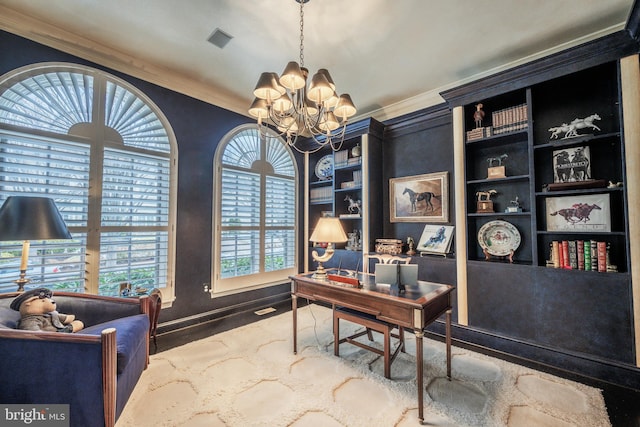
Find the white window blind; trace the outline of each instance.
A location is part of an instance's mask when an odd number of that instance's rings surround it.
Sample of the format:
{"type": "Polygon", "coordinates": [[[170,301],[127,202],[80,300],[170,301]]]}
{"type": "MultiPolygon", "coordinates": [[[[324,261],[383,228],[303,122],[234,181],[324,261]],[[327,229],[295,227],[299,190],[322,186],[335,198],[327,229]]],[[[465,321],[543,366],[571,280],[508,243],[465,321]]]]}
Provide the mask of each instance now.
{"type": "Polygon", "coordinates": [[[216,237],[214,271],[214,292],[236,291],[243,288],[271,284],[285,279],[294,271],[296,259],[296,170],[293,157],[283,141],[273,135],[263,139],[254,125],[241,127],[232,131],[218,148],[217,160],[219,173],[214,180],[219,183],[214,216],[220,234],[216,237]]]}
{"type": "MultiPolygon", "coordinates": [[[[22,69],[0,79],[0,204],[10,195],[28,195],[49,197],[54,200],[73,236],[73,240],[32,242],[27,275],[32,281],[28,286],[51,286],[58,289],[113,295],[118,292],[120,282],[131,282],[132,286],[166,288],[173,285],[172,266],[175,243],[173,206],[175,184],[171,179],[175,163],[175,140],[160,112],[143,94],[114,77],[93,69],[69,64],[33,66],[35,71],[22,69]],[[102,123],[93,120],[94,100],[99,100],[100,112],[95,116],[105,118],[102,123]]],[[[22,242],[0,242],[0,291],[15,290],[22,242]]]]}

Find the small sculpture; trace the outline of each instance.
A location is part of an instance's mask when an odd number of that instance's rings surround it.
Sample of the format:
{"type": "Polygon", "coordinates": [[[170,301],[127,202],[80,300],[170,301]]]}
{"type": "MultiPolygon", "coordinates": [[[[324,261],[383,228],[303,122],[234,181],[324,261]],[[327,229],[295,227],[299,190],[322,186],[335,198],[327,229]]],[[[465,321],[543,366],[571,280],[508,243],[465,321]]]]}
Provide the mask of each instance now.
{"type": "Polygon", "coordinates": [[[476,111],[475,111],[473,116],[475,123],[476,128],[481,128],[482,126],[482,122],[485,115],[484,111],[482,109],[483,105],[484,104],[480,103],[476,105],[476,111]]]}
{"type": "Polygon", "coordinates": [[[348,212],[351,214],[360,214],[361,212],[361,200],[354,200],[351,196],[347,195],[346,196],[344,200],[345,202],[346,200],[349,204],[347,208],[348,212]]]}
{"type": "Polygon", "coordinates": [[[498,166],[502,166],[504,162],[508,157],[509,156],[505,153],[497,157],[491,157],[487,158],[488,166],[491,167],[498,166]]]}
{"type": "Polygon", "coordinates": [[[486,191],[480,191],[476,192],[477,202],[477,213],[494,213],[493,201],[490,199],[493,195],[497,194],[497,190],[493,189],[486,191]]]}
{"type": "Polygon", "coordinates": [[[492,196],[496,194],[497,194],[497,190],[493,189],[486,191],[480,191],[476,192],[477,201],[490,201],[492,196]]]}
{"type": "Polygon", "coordinates": [[[573,138],[581,135],[577,133],[578,130],[587,128],[592,129],[599,131],[601,130],[598,126],[593,123],[596,120],[601,120],[601,117],[596,113],[584,118],[576,118],[569,124],[564,123],[560,126],[548,128],[551,133],[550,139],[554,139],[558,138],[559,134],[563,132],[566,133],[562,139],[573,138]]]}
{"type": "Polygon", "coordinates": [[[414,247],[415,242],[413,238],[410,236],[408,237],[407,238],[407,243],[409,247],[408,252],[407,250],[407,255],[411,255],[411,256],[416,254],[416,250],[415,252],[414,247]]]}
{"type": "Polygon", "coordinates": [[[509,201],[509,206],[505,209],[505,213],[513,213],[522,212],[522,209],[519,201],[519,197],[516,195],[514,200],[509,201]]]}

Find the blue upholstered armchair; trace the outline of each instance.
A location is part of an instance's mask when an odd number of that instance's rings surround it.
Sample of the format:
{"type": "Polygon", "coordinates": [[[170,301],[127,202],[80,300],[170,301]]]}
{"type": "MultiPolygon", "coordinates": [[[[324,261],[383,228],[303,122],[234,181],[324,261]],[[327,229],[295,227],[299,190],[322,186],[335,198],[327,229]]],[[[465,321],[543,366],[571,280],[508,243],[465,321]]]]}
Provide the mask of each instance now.
{"type": "Polygon", "coordinates": [[[148,364],[149,334],[149,302],[147,297],[138,298],[117,298],[73,293],[55,292],[53,297],[60,312],[73,314],[85,323],[85,328],[77,333],[34,332],[14,329],[21,315],[9,307],[11,302],[19,293],[0,294],[0,402],[7,404],[70,404],[70,426],[113,426],[123,409],[141,374],[148,364]]]}

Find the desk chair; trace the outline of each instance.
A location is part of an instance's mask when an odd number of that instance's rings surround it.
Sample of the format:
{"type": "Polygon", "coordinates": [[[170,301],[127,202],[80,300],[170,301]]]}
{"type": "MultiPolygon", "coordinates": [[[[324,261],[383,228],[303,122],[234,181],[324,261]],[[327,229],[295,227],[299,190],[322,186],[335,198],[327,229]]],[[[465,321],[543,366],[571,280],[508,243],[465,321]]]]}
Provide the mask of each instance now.
{"type": "MultiPolygon", "coordinates": [[[[333,304],[334,354],[339,357],[339,345],[346,342],[383,356],[384,358],[384,376],[390,379],[390,370],[391,364],[395,359],[399,352],[404,352],[405,348],[404,341],[404,328],[378,319],[374,315],[357,311],[344,307],[337,307],[333,304]],[[341,339],[339,333],[339,320],[343,319],[364,326],[365,330],[341,339]],[[357,338],[366,334],[370,342],[373,341],[372,330],[380,333],[384,335],[383,350],[355,340],[357,338]],[[395,338],[399,340],[398,345],[391,354],[391,337],[395,338]],[[391,333],[394,328],[398,328],[398,334],[391,333]]],[[[396,264],[401,263],[408,264],[412,257],[403,257],[387,254],[368,255],[371,258],[377,258],[382,264],[396,264]]]]}

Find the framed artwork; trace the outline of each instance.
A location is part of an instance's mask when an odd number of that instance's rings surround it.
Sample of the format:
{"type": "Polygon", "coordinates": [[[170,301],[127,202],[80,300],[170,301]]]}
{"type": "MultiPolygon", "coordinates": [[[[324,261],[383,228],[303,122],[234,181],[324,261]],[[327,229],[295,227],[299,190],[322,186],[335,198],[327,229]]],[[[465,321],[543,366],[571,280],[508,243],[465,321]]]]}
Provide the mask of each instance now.
{"type": "Polygon", "coordinates": [[[611,232],[610,201],[609,194],[583,194],[585,195],[561,197],[550,197],[546,198],[546,217],[547,231],[611,232]]]}
{"type": "Polygon", "coordinates": [[[589,146],[582,146],[578,147],[570,147],[559,150],[553,150],[554,183],[573,182],[585,181],[591,179],[590,158],[590,153],[589,146]]]}
{"type": "Polygon", "coordinates": [[[439,223],[448,222],[448,171],[398,178],[391,178],[389,182],[390,188],[390,222],[426,222],[439,223]]]}
{"type": "Polygon", "coordinates": [[[422,253],[446,254],[451,252],[452,241],[454,230],[454,226],[440,225],[436,225],[426,224],[418,244],[416,250],[422,253]]]}

